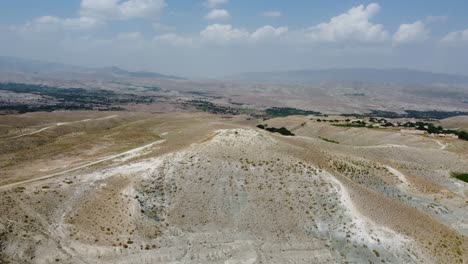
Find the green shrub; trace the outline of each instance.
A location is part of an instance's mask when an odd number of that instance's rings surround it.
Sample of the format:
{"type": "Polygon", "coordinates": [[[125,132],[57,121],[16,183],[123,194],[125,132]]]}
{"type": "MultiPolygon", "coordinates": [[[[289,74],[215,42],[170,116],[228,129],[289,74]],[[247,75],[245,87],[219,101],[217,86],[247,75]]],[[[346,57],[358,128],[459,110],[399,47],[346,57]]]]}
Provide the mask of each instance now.
{"type": "Polygon", "coordinates": [[[451,172],[451,176],[460,180],[468,183],[468,173],[467,173],[451,172]]]}

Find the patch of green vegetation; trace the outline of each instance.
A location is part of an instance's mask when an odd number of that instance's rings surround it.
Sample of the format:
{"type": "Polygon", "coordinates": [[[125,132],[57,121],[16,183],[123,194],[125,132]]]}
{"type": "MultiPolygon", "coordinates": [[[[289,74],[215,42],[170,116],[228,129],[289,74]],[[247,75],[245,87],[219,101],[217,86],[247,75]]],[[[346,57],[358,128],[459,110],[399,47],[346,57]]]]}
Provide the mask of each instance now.
{"type": "Polygon", "coordinates": [[[365,93],[347,93],[343,95],[348,96],[357,96],[361,97],[365,96],[365,93]]]}
{"type": "Polygon", "coordinates": [[[281,135],[288,136],[294,136],[296,135],[289,130],[284,127],[279,128],[269,127],[265,124],[266,125],[258,125],[257,127],[261,129],[263,129],[272,133],[280,133],[281,135]]]}
{"type": "Polygon", "coordinates": [[[342,114],[342,116],[370,117],[396,118],[404,118],[427,119],[443,119],[463,115],[468,115],[468,112],[456,111],[427,111],[409,110],[405,110],[406,113],[402,114],[396,113],[396,112],[376,110],[371,110],[371,113],[361,114],[342,114]]]}
{"type": "MultiPolygon", "coordinates": [[[[335,123],[339,123],[340,121],[336,119],[332,120],[322,119],[318,119],[315,121],[320,122],[326,122],[335,123]]],[[[311,120],[313,120],[312,118],[311,120]]]]}
{"type": "Polygon", "coordinates": [[[234,102],[230,100],[229,103],[233,105],[243,106],[245,104],[242,103],[234,102]]]}
{"type": "Polygon", "coordinates": [[[458,138],[466,141],[468,141],[468,132],[464,131],[457,131],[458,133],[456,134],[460,137],[458,138]]]}
{"type": "Polygon", "coordinates": [[[461,130],[457,130],[445,129],[441,126],[437,126],[437,127],[433,124],[431,123],[418,121],[414,123],[410,122],[408,122],[401,125],[404,127],[410,127],[414,128],[418,130],[426,131],[430,134],[452,134],[457,135],[460,139],[468,141],[468,132],[461,130]]]}
{"type": "Polygon", "coordinates": [[[184,105],[189,106],[189,105],[194,107],[199,110],[215,114],[225,114],[236,115],[240,114],[240,110],[235,108],[220,106],[207,101],[199,100],[192,100],[185,102],[184,105]]]}
{"type": "Polygon", "coordinates": [[[367,127],[367,123],[363,121],[359,121],[361,120],[357,121],[354,121],[350,123],[342,124],[333,124],[333,126],[342,127],[353,127],[362,128],[367,127]]]}
{"type": "Polygon", "coordinates": [[[336,144],[340,144],[341,143],[330,139],[329,139],[322,137],[318,137],[321,139],[327,142],[328,142],[336,144]]]}
{"type": "Polygon", "coordinates": [[[304,110],[293,108],[272,107],[265,110],[266,115],[270,117],[284,117],[296,115],[321,115],[321,113],[320,112],[304,110]]]}
{"type": "MultiPolygon", "coordinates": [[[[452,134],[458,136],[459,139],[463,140],[468,141],[468,132],[461,130],[445,129],[441,126],[435,126],[433,123],[420,121],[416,122],[407,122],[403,124],[399,123],[395,125],[389,122],[385,119],[377,119],[373,117],[369,117],[370,124],[360,120],[349,123],[351,121],[348,119],[344,121],[348,122],[344,124],[333,124],[333,126],[341,127],[372,128],[377,128],[379,127],[372,124],[378,123],[382,127],[392,127],[399,126],[411,128],[415,128],[417,130],[425,131],[431,134],[452,134]]],[[[317,119],[317,122],[338,122],[338,120],[333,120],[317,119]]]]}
{"type": "Polygon", "coordinates": [[[21,113],[40,111],[69,110],[102,110],[106,111],[125,110],[115,105],[135,103],[137,104],[154,102],[153,97],[144,96],[140,96],[133,94],[116,93],[112,91],[100,89],[66,88],[30,84],[14,83],[0,83],[0,90],[18,93],[22,93],[39,95],[48,98],[53,99],[37,105],[33,105],[2,103],[0,105],[0,110],[13,111],[21,113]]]}
{"type": "Polygon", "coordinates": [[[406,114],[407,112],[407,117],[411,118],[424,119],[442,119],[463,115],[468,115],[468,113],[467,112],[457,111],[423,111],[409,110],[405,110],[406,114]]]}
{"type": "Polygon", "coordinates": [[[201,91],[189,91],[185,92],[185,93],[198,96],[210,98],[216,99],[220,99],[223,98],[223,97],[211,94],[212,93],[201,91]]]}
{"type": "Polygon", "coordinates": [[[371,110],[371,112],[370,113],[360,114],[342,114],[342,116],[346,116],[359,118],[368,117],[374,117],[393,118],[400,118],[404,117],[404,115],[393,112],[387,111],[375,110],[371,110]]]}
{"type": "Polygon", "coordinates": [[[451,176],[467,183],[468,183],[468,173],[451,172],[451,176]]]}
{"type": "Polygon", "coordinates": [[[143,86],[141,87],[145,89],[145,91],[158,92],[162,90],[160,89],[162,88],[158,87],[143,86]]]}
{"type": "MultiPolygon", "coordinates": [[[[66,110],[70,111],[77,110],[95,110],[95,108],[91,106],[77,105],[78,106],[72,105],[65,105],[61,104],[49,105],[39,105],[37,106],[21,104],[17,104],[13,105],[10,104],[6,105],[0,105],[0,111],[12,112],[21,113],[19,114],[30,112],[50,112],[58,110],[66,110]]],[[[114,110],[110,110],[112,111],[116,111],[125,110],[122,108],[117,108],[114,110]]]]}

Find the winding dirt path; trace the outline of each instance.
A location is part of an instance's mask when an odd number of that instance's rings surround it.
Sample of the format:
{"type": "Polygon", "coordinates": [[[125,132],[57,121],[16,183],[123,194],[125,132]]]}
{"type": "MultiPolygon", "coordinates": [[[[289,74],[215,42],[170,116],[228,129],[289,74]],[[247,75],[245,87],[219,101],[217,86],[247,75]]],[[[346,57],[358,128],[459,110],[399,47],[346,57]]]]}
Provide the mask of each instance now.
{"type": "Polygon", "coordinates": [[[22,181],[6,185],[0,186],[0,191],[7,190],[22,184],[34,182],[43,180],[58,176],[67,173],[72,172],[104,162],[119,158],[125,158],[123,161],[133,158],[139,155],[140,153],[153,146],[165,142],[165,140],[159,140],[149,144],[130,150],[125,152],[104,157],[92,162],[88,163],[69,169],[55,173],[44,176],[37,178],[22,181]]]}
{"type": "Polygon", "coordinates": [[[4,139],[2,140],[9,140],[23,137],[28,136],[34,135],[42,132],[51,128],[67,125],[78,123],[93,121],[104,120],[116,117],[119,115],[111,115],[113,116],[102,117],[104,118],[91,119],[87,119],[76,121],[59,123],[53,124],[55,125],[48,126],[32,132],[19,135],[4,139]]]}

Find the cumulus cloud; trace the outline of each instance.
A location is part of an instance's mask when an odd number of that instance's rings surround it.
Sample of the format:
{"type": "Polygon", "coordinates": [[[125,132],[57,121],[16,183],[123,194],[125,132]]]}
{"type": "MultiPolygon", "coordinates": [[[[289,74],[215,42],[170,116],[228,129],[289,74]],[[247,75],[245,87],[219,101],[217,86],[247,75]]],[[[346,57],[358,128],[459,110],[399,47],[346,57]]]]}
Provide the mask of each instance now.
{"type": "Polygon", "coordinates": [[[157,18],[166,6],[165,0],[129,0],[125,1],[115,0],[82,0],[80,10],[79,12],[80,16],[75,18],[63,18],[52,16],[45,16],[39,17],[25,24],[22,28],[23,31],[28,31],[41,32],[48,31],[71,30],[81,30],[90,29],[100,25],[102,25],[111,20],[126,20],[134,18],[157,18]]]}
{"type": "Polygon", "coordinates": [[[90,29],[113,20],[126,20],[134,18],[143,18],[154,19],[159,17],[166,5],[165,0],[129,0],[125,1],[115,0],[82,0],[79,12],[80,16],[75,18],[63,18],[52,16],[43,16],[25,24],[22,30],[40,32],[47,31],[70,30],[79,30],[90,29]]]}
{"type": "Polygon", "coordinates": [[[428,39],[430,34],[430,32],[426,27],[424,23],[420,21],[417,21],[411,24],[401,24],[396,32],[393,37],[393,40],[395,44],[406,44],[418,42],[422,42],[428,39]]]}
{"type": "Polygon", "coordinates": [[[188,46],[192,44],[193,42],[192,38],[183,37],[173,33],[167,33],[169,34],[165,34],[157,36],[154,39],[154,41],[158,43],[162,43],[169,44],[175,46],[188,46]]]}
{"type": "Polygon", "coordinates": [[[38,18],[31,22],[26,23],[22,28],[23,31],[45,32],[49,32],[63,30],[83,30],[90,29],[95,27],[100,23],[96,19],[88,17],[70,18],[65,18],[65,19],[57,17],[51,16],[43,16],[38,18]]]}
{"type": "Polygon", "coordinates": [[[468,29],[467,29],[460,31],[456,31],[448,33],[446,36],[441,39],[442,44],[443,43],[450,44],[457,44],[468,43],[468,29]]]}
{"type": "Polygon", "coordinates": [[[366,6],[361,5],[352,8],[345,13],[334,17],[327,23],[322,23],[314,27],[305,30],[305,36],[309,41],[320,42],[379,42],[387,40],[389,36],[388,32],[384,29],[383,25],[370,23],[370,20],[380,12],[380,5],[373,3],[366,6]]]}
{"type": "Polygon", "coordinates": [[[228,11],[224,9],[213,9],[215,10],[211,10],[205,17],[205,19],[214,20],[221,20],[230,18],[230,15],[228,11]]]}
{"type": "Polygon", "coordinates": [[[208,26],[202,31],[200,33],[202,40],[219,44],[222,44],[232,42],[236,42],[248,39],[251,33],[243,29],[238,29],[233,27],[229,24],[224,25],[222,24],[213,24],[208,26]]]}
{"type": "Polygon", "coordinates": [[[254,32],[251,34],[250,39],[255,42],[261,41],[278,37],[287,33],[289,28],[285,27],[281,27],[275,28],[269,25],[268,25],[258,29],[254,32]]]}
{"type": "Polygon", "coordinates": [[[82,0],[80,12],[81,16],[87,17],[91,17],[102,20],[125,20],[135,18],[158,18],[163,10],[166,6],[165,0],[129,0],[125,1],[113,0],[82,0]]]}
{"type": "Polygon", "coordinates": [[[202,41],[209,42],[217,44],[240,43],[257,42],[266,40],[270,40],[282,36],[288,32],[288,27],[280,27],[276,28],[269,25],[262,27],[251,33],[247,30],[235,28],[229,24],[225,25],[221,24],[213,24],[206,27],[200,34],[202,41]]]}
{"type": "Polygon", "coordinates": [[[264,17],[271,18],[277,18],[282,16],[281,12],[279,11],[266,11],[262,13],[263,18],[264,17]]]}
{"type": "Polygon", "coordinates": [[[206,7],[211,8],[215,8],[221,5],[225,4],[229,2],[229,0],[208,0],[204,3],[206,7]]]}

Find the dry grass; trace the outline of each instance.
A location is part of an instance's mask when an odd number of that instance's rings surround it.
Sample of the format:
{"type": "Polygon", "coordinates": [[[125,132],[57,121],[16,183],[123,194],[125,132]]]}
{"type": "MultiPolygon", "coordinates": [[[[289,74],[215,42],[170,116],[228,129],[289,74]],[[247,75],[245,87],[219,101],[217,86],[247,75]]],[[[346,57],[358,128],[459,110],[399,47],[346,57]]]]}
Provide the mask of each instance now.
{"type": "MultiPolygon", "coordinates": [[[[468,171],[466,159],[456,147],[440,150],[431,139],[415,135],[400,135],[396,132],[364,129],[359,131],[308,121],[301,117],[268,120],[268,125],[295,128],[296,137],[285,137],[255,129],[257,122],[241,117],[229,120],[203,114],[178,114],[158,115],[139,113],[123,113],[116,118],[78,123],[51,129],[38,134],[1,143],[10,150],[3,151],[0,158],[3,168],[0,180],[4,183],[37,178],[110,155],[127,151],[158,140],[165,140],[127,158],[121,157],[49,178],[0,188],[0,238],[7,247],[0,255],[0,259],[12,262],[28,262],[32,256],[36,261],[74,263],[79,259],[103,263],[170,263],[220,263],[231,260],[242,262],[266,260],[270,263],[386,262],[391,263],[463,263],[467,258],[466,201],[467,187],[450,176],[450,171],[468,171]],[[407,187],[387,166],[397,169],[407,180],[407,187]],[[332,145],[319,137],[341,142],[332,145]],[[383,146],[388,144],[409,146],[383,146]]],[[[67,120],[80,120],[85,116],[81,113],[67,120]]],[[[44,114],[48,124],[52,120],[44,114]]]]}

